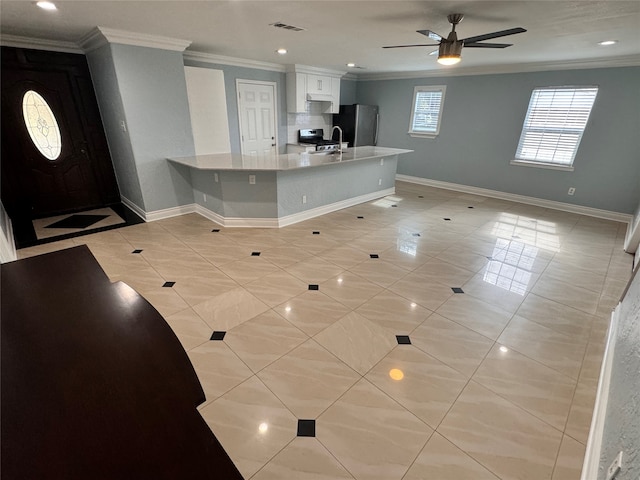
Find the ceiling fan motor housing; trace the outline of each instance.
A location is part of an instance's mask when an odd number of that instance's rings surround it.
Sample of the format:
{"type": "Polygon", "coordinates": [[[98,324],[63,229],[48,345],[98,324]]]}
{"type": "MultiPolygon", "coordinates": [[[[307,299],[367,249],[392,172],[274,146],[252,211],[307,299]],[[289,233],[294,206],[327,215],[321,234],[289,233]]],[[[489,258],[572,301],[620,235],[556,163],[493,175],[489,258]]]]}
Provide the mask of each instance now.
{"type": "Polygon", "coordinates": [[[464,16],[463,14],[458,13],[456,14],[449,14],[447,17],[448,21],[454,26],[458,24],[463,20],[464,16]]]}

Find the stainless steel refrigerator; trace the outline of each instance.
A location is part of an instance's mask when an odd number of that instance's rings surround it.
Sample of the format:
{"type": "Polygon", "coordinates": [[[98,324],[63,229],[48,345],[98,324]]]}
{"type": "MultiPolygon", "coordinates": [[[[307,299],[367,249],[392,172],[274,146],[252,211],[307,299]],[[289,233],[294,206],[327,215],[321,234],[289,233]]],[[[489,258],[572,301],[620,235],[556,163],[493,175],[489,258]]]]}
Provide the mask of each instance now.
{"type": "MultiPolygon", "coordinates": [[[[348,142],[348,147],[372,145],[377,145],[379,122],[378,106],[357,104],[352,105],[341,105],[339,113],[333,115],[333,126],[340,126],[343,131],[343,142],[348,142]]],[[[332,140],[338,140],[338,132],[334,130],[332,140]]]]}

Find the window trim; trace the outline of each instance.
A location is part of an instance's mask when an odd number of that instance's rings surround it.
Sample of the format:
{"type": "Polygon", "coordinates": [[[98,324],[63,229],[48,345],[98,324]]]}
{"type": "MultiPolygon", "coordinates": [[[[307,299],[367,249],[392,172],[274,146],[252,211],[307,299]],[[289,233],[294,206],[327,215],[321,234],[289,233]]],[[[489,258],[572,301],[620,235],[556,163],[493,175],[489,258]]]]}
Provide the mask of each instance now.
{"type": "Polygon", "coordinates": [[[566,171],[574,171],[574,164],[577,153],[591,116],[599,91],[599,85],[567,85],[563,86],[557,86],[535,87],[532,91],[527,108],[527,110],[514,156],[510,163],[512,165],[566,171]],[[596,89],[595,95],[585,122],[579,133],[571,159],[571,163],[563,164],[561,163],[547,162],[541,160],[518,158],[517,154],[520,149],[526,131],[532,130],[553,131],[555,127],[557,131],[569,130],[562,127],[547,126],[527,129],[526,124],[531,112],[531,104],[537,91],[550,90],[558,91],[561,90],[585,90],[588,89],[596,89]]]}
{"type": "Polygon", "coordinates": [[[413,137],[420,138],[434,138],[439,135],[442,122],[442,115],[445,98],[446,89],[446,85],[430,85],[426,86],[415,86],[414,89],[409,126],[408,134],[413,137]],[[441,98],[439,112],[438,111],[437,127],[435,132],[422,132],[413,130],[414,119],[416,114],[416,101],[419,92],[441,92],[441,98]]]}

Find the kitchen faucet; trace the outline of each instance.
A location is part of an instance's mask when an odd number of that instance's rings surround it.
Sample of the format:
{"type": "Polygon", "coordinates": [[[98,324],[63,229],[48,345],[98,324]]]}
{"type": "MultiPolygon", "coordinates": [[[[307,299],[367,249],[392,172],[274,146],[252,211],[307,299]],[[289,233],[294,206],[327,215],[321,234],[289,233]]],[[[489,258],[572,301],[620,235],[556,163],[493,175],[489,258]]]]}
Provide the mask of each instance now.
{"type": "Polygon", "coordinates": [[[343,132],[341,128],[341,127],[336,125],[332,127],[330,136],[333,138],[333,133],[335,129],[338,129],[339,133],[339,143],[337,151],[338,153],[342,154],[342,150],[343,132]]]}

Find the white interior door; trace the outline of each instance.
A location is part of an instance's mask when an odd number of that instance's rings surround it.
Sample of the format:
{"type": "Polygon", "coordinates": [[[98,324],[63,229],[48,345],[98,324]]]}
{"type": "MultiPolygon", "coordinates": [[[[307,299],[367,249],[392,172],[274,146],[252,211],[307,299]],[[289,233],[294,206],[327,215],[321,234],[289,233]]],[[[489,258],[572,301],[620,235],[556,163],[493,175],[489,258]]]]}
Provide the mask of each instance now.
{"type": "Polygon", "coordinates": [[[257,156],[276,154],[277,135],[276,128],[276,95],[275,84],[270,82],[257,82],[238,80],[237,84],[240,128],[241,132],[241,150],[244,155],[257,156]]]}

